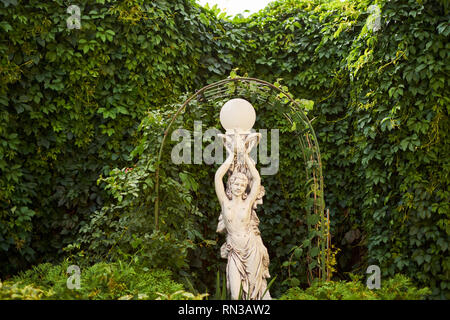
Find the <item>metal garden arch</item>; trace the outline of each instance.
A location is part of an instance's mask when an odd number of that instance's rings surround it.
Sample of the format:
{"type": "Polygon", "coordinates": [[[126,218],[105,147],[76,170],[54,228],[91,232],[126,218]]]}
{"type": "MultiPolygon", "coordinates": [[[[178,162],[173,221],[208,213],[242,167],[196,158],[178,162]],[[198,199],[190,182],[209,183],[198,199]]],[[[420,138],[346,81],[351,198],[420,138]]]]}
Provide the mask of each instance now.
{"type": "Polygon", "coordinates": [[[316,135],[310,121],[306,115],[300,102],[296,100],[286,91],[266,81],[254,78],[244,77],[235,77],[221,80],[205,86],[197,91],[186,100],[184,102],[171,119],[164,133],[160,147],[155,169],[155,182],[156,198],[154,215],[155,223],[155,228],[159,229],[159,203],[160,199],[159,188],[159,176],[161,159],[166,139],[176,118],[184,111],[188,108],[190,103],[195,100],[200,101],[210,100],[229,99],[240,97],[244,98],[250,93],[255,94],[266,102],[268,101],[268,96],[276,94],[277,99],[283,99],[284,103],[289,104],[291,114],[283,113],[291,124],[298,123],[302,124],[303,130],[297,129],[296,131],[302,151],[305,164],[306,175],[310,189],[310,196],[313,202],[310,212],[311,215],[316,215],[318,222],[308,228],[316,235],[314,242],[318,248],[317,258],[313,268],[310,268],[310,280],[315,276],[324,279],[328,279],[329,240],[329,216],[325,214],[325,207],[323,191],[323,178],[320,151],[316,135]]]}

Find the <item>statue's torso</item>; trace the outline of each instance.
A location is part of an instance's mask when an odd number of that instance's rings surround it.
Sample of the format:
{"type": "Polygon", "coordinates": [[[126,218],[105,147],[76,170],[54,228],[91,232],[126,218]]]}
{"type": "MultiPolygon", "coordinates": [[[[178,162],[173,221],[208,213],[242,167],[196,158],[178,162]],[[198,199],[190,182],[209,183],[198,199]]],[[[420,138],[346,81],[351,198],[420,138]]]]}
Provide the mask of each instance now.
{"type": "Polygon", "coordinates": [[[223,210],[223,216],[228,238],[232,241],[235,246],[242,248],[246,246],[251,235],[250,221],[251,213],[251,205],[247,203],[234,203],[231,201],[224,203],[223,210]]]}

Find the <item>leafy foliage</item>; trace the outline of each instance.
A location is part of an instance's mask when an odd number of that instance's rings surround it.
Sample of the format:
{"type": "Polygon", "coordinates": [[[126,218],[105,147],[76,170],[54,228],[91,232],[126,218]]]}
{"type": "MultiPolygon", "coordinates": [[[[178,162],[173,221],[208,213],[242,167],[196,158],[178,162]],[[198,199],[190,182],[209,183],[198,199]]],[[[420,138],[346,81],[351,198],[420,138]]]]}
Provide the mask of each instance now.
{"type": "Polygon", "coordinates": [[[304,290],[297,287],[290,288],[279,300],[422,300],[432,292],[429,288],[417,289],[412,283],[410,279],[402,275],[397,275],[391,279],[384,281],[380,289],[369,289],[360,281],[360,277],[353,276],[351,281],[331,281],[325,282],[315,281],[312,286],[304,290]]]}
{"type": "Polygon", "coordinates": [[[449,236],[449,149],[448,88],[449,56],[448,1],[375,1],[380,9],[380,30],[371,29],[368,22],[370,1],[287,1],[273,4],[251,19],[248,43],[253,43],[258,54],[252,62],[239,67],[252,76],[272,81],[280,76],[296,97],[305,97],[314,101],[314,107],[308,114],[318,135],[323,163],[326,205],[330,208],[332,241],[343,250],[338,256],[338,277],[345,278],[345,272],[365,270],[366,265],[379,264],[384,276],[391,276],[399,272],[407,274],[421,285],[430,285],[434,297],[448,298],[449,274],[448,242],[449,236]]]}
{"type": "Polygon", "coordinates": [[[214,26],[208,22],[214,15],[188,1],[122,1],[102,0],[77,2],[82,14],[81,29],[68,29],[66,23],[68,17],[66,1],[58,0],[53,2],[0,1],[0,166],[0,256],[2,273],[10,273],[34,263],[51,259],[62,252],[62,248],[73,241],[78,231],[95,211],[102,207],[106,193],[95,183],[100,175],[108,173],[112,168],[121,167],[131,160],[129,156],[136,143],[135,133],[148,108],[156,109],[203,82],[205,75],[221,74],[227,67],[216,65],[213,52],[216,48],[212,30],[214,26]]]}
{"type": "Polygon", "coordinates": [[[154,166],[156,150],[159,146],[156,142],[164,125],[163,121],[170,109],[164,112],[149,112],[139,128],[143,135],[142,139],[131,155],[141,155],[133,167],[111,170],[107,177],[100,177],[98,183],[103,185],[110,197],[104,204],[102,208],[94,213],[89,221],[80,227],[79,236],[74,243],[66,247],[65,251],[77,256],[87,255],[95,261],[114,261],[125,257],[138,261],[150,267],[179,269],[187,267],[187,249],[196,247],[194,241],[201,236],[193,227],[193,217],[201,214],[194,205],[188,188],[182,183],[176,170],[172,169],[176,173],[176,178],[162,175],[160,181],[164,195],[161,208],[162,229],[155,230],[153,215],[155,199],[155,173],[154,166]]]}
{"type": "Polygon", "coordinates": [[[108,299],[136,300],[151,299],[168,299],[176,297],[178,299],[201,299],[205,295],[195,295],[185,291],[183,285],[177,283],[172,280],[170,271],[159,269],[150,270],[145,267],[141,267],[133,263],[128,263],[121,261],[114,263],[99,263],[85,269],[81,269],[80,282],[80,289],[68,289],[67,280],[70,274],[66,273],[69,264],[68,260],[60,264],[54,265],[48,263],[38,265],[0,284],[0,298],[5,299],[20,299],[24,300],[37,299],[99,299],[103,300],[108,299]]]}
{"type": "Polygon", "coordinates": [[[30,285],[26,285],[24,286],[19,283],[10,283],[12,282],[2,283],[0,280],[0,300],[40,300],[46,296],[46,292],[40,289],[34,287],[30,285]]]}

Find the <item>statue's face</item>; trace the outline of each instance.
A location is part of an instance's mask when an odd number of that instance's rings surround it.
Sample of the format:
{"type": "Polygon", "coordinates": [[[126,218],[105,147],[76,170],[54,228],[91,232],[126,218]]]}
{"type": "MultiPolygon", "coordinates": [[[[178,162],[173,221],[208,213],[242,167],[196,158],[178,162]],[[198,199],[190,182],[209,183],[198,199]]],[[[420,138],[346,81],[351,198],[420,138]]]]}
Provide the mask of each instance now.
{"type": "Polygon", "coordinates": [[[246,189],[247,185],[248,182],[244,179],[240,178],[236,178],[231,185],[231,190],[233,195],[238,197],[243,195],[246,189]]]}

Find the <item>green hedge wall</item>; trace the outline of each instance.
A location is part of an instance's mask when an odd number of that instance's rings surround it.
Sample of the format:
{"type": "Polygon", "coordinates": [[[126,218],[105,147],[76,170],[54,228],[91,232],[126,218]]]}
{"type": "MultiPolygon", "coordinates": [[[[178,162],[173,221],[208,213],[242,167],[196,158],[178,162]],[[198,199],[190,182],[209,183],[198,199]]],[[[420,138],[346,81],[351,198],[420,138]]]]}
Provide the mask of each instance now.
{"type": "Polygon", "coordinates": [[[0,142],[0,252],[1,272],[12,272],[38,260],[46,261],[74,238],[80,225],[97,209],[101,208],[104,193],[95,183],[99,175],[127,162],[135,140],[135,131],[146,111],[164,105],[182,92],[196,88],[208,77],[223,75],[231,66],[224,62],[219,66],[215,64],[215,55],[226,61],[228,43],[219,45],[213,40],[215,25],[209,20],[215,15],[193,5],[191,1],[76,1],[81,10],[81,29],[68,29],[66,21],[70,16],[66,10],[71,3],[62,1],[2,1],[0,3],[0,142]]]}
{"type": "Polygon", "coordinates": [[[448,114],[450,102],[448,87],[450,45],[449,4],[443,1],[336,1],[330,2],[288,1],[269,8],[248,22],[254,32],[249,40],[258,44],[256,64],[246,64],[248,74],[272,81],[280,76],[297,97],[304,97],[315,101],[315,108],[309,115],[318,134],[324,164],[325,202],[331,213],[333,242],[344,251],[338,257],[340,271],[365,270],[368,264],[378,264],[386,277],[398,272],[406,273],[416,280],[433,288],[433,295],[448,299],[450,260],[448,256],[449,229],[449,125],[448,114]],[[380,9],[380,26],[378,30],[371,28],[368,7],[376,3],[380,9]]]}
{"type": "MultiPolygon", "coordinates": [[[[248,19],[235,18],[232,22],[218,12],[201,9],[191,1],[77,1],[82,13],[81,30],[68,30],[66,24],[68,3],[62,1],[31,3],[27,1],[1,0],[0,5],[0,118],[0,259],[3,273],[13,272],[26,264],[56,256],[62,247],[73,240],[93,212],[101,208],[105,195],[95,182],[100,173],[107,174],[111,168],[129,166],[133,159],[129,155],[136,142],[135,131],[147,109],[156,109],[177,99],[182,92],[195,90],[210,82],[226,77],[231,69],[239,68],[238,72],[273,82],[280,78],[296,97],[314,100],[314,108],[308,114],[318,135],[323,158],[326,204],[331,214],[333,243],[343,251],[338,255],[338,276],[343,278],[348,271],[364,271],[368,264],[379,264],[385,277],[400,272],[409,275],[414,281],[432,288],[434,297],[448,298],[450,261],[448,257],[449,229],[449,182],[448,111],[449,37],[450,33],[448,4],[444,1],[411,0],[381,1],[279,1],[248,19]],[[379,29],[374,29],[368,8],[375,3],[380,10],[379,29]]],[[[295,173],[293,168],[283,170],[287,185],[295,173]]],[[[268,200],[263,207],[269,211],[276,205],[268,200]]],[[[278,227],[282,230],[292,227],[285,221],[278,227]]],[[[261,224],[263,236],[269,231],[261,224]]],[[[299,151],[291,149],[293,157],[299,151]]]]}

